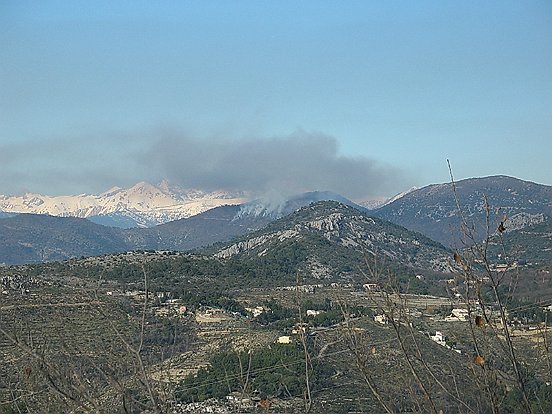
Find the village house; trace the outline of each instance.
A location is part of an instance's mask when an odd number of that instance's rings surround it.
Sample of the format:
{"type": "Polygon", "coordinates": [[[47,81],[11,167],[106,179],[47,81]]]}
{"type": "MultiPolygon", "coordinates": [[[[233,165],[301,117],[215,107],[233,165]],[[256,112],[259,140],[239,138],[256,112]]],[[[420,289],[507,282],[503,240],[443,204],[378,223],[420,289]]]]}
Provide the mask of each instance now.
{"type": "Polygon", "coordinates": [[[206,316],[207,315],[212,316],[221,315],[225,314],[225,313],[224,309],[218,308],[210,308],[205,311],[206,316]]]}
{"type": "Polygon", "coordinates": [[[386,315],[384,314],[380,314],[382,315],[378,315],[374,316],[374,321],[383,325],[385,325],[388,323],[388,319],[386,315]]]}
{"type": "Polygon", "coordinates": [[[436,331],[435,335],[430,335],[430,339],[439,344],[439,345],[446,346],[446,336],[440,331],[436,331]]]}
{"type": "Polygon", "coordinates": [[[445,317],[445,321],[467,321],[469,318],[469,314],[467,309],[459,308],[456,308],[452,309],[451,314],[445,317]]]}
{"type": "Polygon", "coordinates": [[[309,316],[315,316],[320,315],[323,311],[318,310],[314,310],[310,309],[306,311],[306,315],[309,316]]]}
{"type": "Polygon", "coordinates": [[[380,290],[379,285],[376,283],[367,283],[363,285],[363,287],[366,291],[379,292],[380,290]]]}
{"type": "Polygon", "coordinates": [[[245,310],[253,315],[253,317],[257,317],[268,310],[269,309],[264,306],[258,306],[253,308],[251,307],[246,307],[245,310]]]}
{"type": "Polygon", "coordinates": [[[279,338],[278,336],[277,343],[280,344],[289,344],[293,343],[293,338],[292,340],[291,336],[280,336],[279,338]]]}

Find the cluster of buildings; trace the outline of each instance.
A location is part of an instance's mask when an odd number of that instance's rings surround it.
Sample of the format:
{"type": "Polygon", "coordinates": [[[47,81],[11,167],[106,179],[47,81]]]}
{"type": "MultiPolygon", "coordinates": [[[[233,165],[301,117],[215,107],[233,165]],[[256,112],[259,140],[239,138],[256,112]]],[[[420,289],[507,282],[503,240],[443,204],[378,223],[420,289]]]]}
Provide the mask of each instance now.
{"type": "Polygon", "coordinates": [[[11,292],[18,292],[22,294],[26,294],[30,292],[30,287],[37,285],[37,281],[36,281],[30,276],[17,273],[12,273],[0,277],[0,290],[2,294],[7,295],[11,292]]]}

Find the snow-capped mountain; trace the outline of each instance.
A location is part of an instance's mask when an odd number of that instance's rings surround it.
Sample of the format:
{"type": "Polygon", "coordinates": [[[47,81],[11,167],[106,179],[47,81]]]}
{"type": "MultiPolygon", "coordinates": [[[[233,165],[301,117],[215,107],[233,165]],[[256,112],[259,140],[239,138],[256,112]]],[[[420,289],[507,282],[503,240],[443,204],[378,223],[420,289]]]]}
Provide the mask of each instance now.
{"type": "Polygon", "coordinates": [[[148,227],[195,215],[218,206],[229,204],[240,204],[250,200],[245,194],[235,194],[222,191],[208,192],[197,190],[192,190],[170,185],[166,180],[156,186],[145,182],[141,182],[127,189],[116,187],[98,195],[51,196],[27,193],[21,196],[0,196],[0,212],[9,213],[22,213],[45,214],[54,216],[87,218],[97,223],[118,227],[148,227]]]}

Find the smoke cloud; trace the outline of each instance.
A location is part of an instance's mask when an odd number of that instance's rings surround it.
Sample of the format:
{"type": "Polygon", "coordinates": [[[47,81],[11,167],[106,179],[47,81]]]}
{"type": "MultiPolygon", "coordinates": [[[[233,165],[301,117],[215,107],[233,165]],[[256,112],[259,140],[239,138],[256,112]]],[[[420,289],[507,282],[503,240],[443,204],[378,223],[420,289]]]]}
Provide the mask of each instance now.
{"type": "Polygon", "coordinates": [[[391,195],[403,190],[408,183],[402,170],[363,156],[348,156],[340,154],[337,139],[323,134],[299,131],[284,137],[230,139],[222,136],[202,138],[176,130],[159,130],[142,134],[103,134],[99,136],[79,136],[0,144],[0,162],[2,169],[0,176],[0,194],[12,194],[27,191],[53,195],[87,193],[100,193],[115,185],[125,187],[140,181],[159,182],[164,179],[181,187],[208,190],[242,191],[257,196],[283,197],[304,191],[330,190],[356,200],[381,195],[391,195]]]}
{"type": "Polygon", "coordinates": [[[152,169],[160,172],[170,181],[189,188],[243,190],[261,194],[274,193],[288,194],[316,190],[330,190],[355,199],[377,195],[394,193],[404,177],[402,171],[363,156],[352,157],[339,154],[337,139],[323,134],[300,131],[285,137],[229,140],[220,138],[198,140],[185,135],[169,134],[158,139],[144,154],[142,161],[152,169]]]}

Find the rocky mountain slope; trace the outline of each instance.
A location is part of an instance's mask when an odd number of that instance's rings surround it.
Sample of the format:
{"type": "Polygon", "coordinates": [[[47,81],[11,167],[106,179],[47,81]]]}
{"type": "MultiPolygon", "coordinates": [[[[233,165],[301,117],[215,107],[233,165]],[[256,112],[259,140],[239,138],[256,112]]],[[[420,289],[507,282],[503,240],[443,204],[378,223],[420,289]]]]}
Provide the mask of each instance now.
{"type": "Polygon", "coordinates": [[[413,267],[444,271],[448,269],[449,252],[441,245],[420,234],[408,230],[402,227],[369,215],[354,208],[332,201],[314,203],[270,224],[266,227],[224,247],[220,247],[215,253],[216,257],[225,258],[240,256],[261,257],[276,254],[283,249],[292,247],[296,254],[303,252],[307,255],[305,259],[311,271],[315,273],[328,274],[334,272],[338,259],[354,255],[356,259],[342,263],[347,267],[353,263],[362,264],[362,257],[376,257],[380,262],[399,263],[413,267]]]}
{"type": "Polygon", "coordinates": [[[27,194],[20,196],[0,196],[0,212],[9,213],[20,213],[45,214],[54,216],[87,218],[94,222],[115,227],[129,228],[134,227],[148,227],[195,215],[221,205],[245,203],[249,199],[243,194],[234,194],[222,191],[214,192],[207,192],[185,189],[172,185],[165,181],[156,186],[143,181],[127,189],[115,187],[99,195],[49,196],[34,194],[27,194]]]}
{"type": "Polygon", "coordinates": [[[271,222],[279,218],[284,217],[305,206],[317,201],[328,200],[338,201],[364,211],[366,209],[337,194],[329,192],[309,192],[290,197],[281,201],[269,201],[265,199],[259,199],[240,205],[234,205],[220,206],[194,216],[138,231],[132,229],[124,232],[131,245],[144,249],[158,249],[189,250],[220,242],[224,242],[262,228],[271,222]]]}
{"type": "MultiPolygon", "coordinates": [[[[461,180],[456,183],[456,192],[462,212],[469,226],[473,228],[473,236],[477,242],[486,235],[486,216],[488,210],[491,235],[495,232],[504,214],[508,217],[506,224],[507,232],[544,221],[546,216],[552,217],[552,186],[542,185],[505,176],[490,177],[461,180]]],[[[462,229],[452,184],[446,183],[427,186],[410,192],[373,212],[377,216],[423,234],[446,245],[462,247],[462,241],[470,243],[462,229]]]]}
{"type": "Polygon", "coordinates": [[[337,195],[315,192],[292,197],[281,203],[271,205],[259,200],[242,205],[230,205],[220,206],[191,217],[177,220],[150,228],[139,228],[121,229],[102,226],[86,220],[72,220],[47,216],[22,214],[16,217],[0,218],[0,237],[5,241],[0,251],[0,262],[9,264],[58,260],[77,256],[99,254],[138,249],[149,250],[189,250],[219,242],[227,241],[263,227],[274,220],[316,200],[326,197],[339,198],[350,204],[354,203],[337,195]],[[89,238],[92,233],[97,235],[97,242],[94,249],[83,248],[83,244],[88,247],[93,240],[89,238]],[[34,238],[35,233],[47,235],[50,231],[51,238],[34,238]],[[73,245],[66,243],[66,239],[79,241],[73,245]]]}

